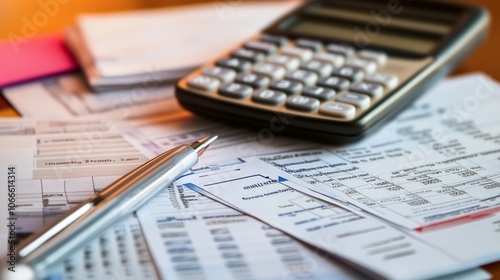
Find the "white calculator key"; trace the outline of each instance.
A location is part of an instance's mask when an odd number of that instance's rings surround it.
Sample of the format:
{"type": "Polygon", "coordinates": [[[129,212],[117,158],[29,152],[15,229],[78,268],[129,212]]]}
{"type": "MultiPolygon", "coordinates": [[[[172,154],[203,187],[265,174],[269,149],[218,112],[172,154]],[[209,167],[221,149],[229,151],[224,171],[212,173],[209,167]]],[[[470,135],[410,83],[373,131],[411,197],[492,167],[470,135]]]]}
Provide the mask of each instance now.
{"type": "Polygon", "coordinates": [[[338,54],[324,53],[318,53],[312,57],[316,60],[318,60],[330,63],[331,64],[336,68],[343,66],[345,62],[345,60],[344,56],[338,54]]]}
{"type": "Polygon", "coordinates": [[[253,73],[263,75],[268,77],[273,80],[277,80],[281,79],[285,76],[286,72],[285,68],[284,67],[269,63],[261,63],[263,64],[258,64],[253,67],[253,73]]]}
{"type": "Polygon", "coordinates": [[[375,61],[378,65],[379,66],[384,66],[387,62],[387,55],[386,53],[368,50],[363,50],[359,52],[359,57],[365,59],[375,61]]]}
{"type": "Polygon", "coordinates": [[[366,74],[373,73],[377,70],[377,65],[375,62],[368,60],[360,59],[356,58],[352,58],[347,61],[345,65],[351,67],[357,68],[363,70],[366,74]]]}
{"type": "Polygon", "coordinates": [[[353,47],[345,45],[335,44],[329,44],[327,47],[327,51],[331,53],[334,53],[342,55],[347,58],[353,57],[355,50],[353,47]]]}
{"type": "Polygon", "coordinates": [[[383,96],[384,90],[383,86],[377,84],[365,82],[356,82],[358,83],[353,83],[350,88],[350,91],[366,94],[375,99],[377,99],[383,96]]]}
{"type": "Polygon", "coordinates": [[[365,109],[369,107],[370,105],[371,100],[369,96],[364,94],[348,92],[344,92],[337,95],[335,99],[336,101],[353,105],[361,109],[365,109]]]}
{"type": "Polygon", "coordinates": [[[374,73],[366,76],[364,80],[368,82],[375,83],[383,85],[386,89],[391,90],[397,87],[399,80],[397,76],[389,74],[378,73],[374,73]]]}
{"type": "Polygon", "coordinates": [[[303,62],[307,61],[311,59],[313,55],[313,52],[309,49],[298,48],[294,47],[287,46],[282,48],[281,49],[281,53],[285,55],[296,57],[300,59],[303,62]]]}
{"type": "Polygon", "coordinates": [[[212,67],[210,68],[204,69],[202,73],[203,75],[218,78],[222,83],[226,83],[230,82],[234,80],[236,76],[236,71],[235,71],[231,69],[219,67],[212,67]]]}
{"type": "Polygon", "coordinates": [[[320,114],[325,115],[337,117],[346,118],[346,119],[351,118],[355,115],[356,109],[353,105],[338,102],[330,101],[326,102],[320,106],[319,111],[320,114]]]}
{"type": "Polygon", "coordinates": [[[306,70],[299,69],[291,72],[286,76],[288,79],[296,81],[302,83],[305,87],[312,86],[318,81],[318,75],[314,72],[306,70]]]}
{"type": "Polygon", "coordinates": [[[325,77],[330,75],[333,70],[333,68],[332,64],[318,60],[313,59],[302,64],[300,68],[306,70],[312,71],[316,73],[321,77],[325,77]]]}
{"type": "Polygon", "coordinates": [[[290,71],[294,70],[298,68],[300,64],[300,60],[296,57],[295,57],[284,55],[276,54],[278,55],[272,55],[267,58],[266,61],[270,63],[277,64],[284,67],[289,71],[290,71]]]}
{"type": "Polygon", "coordinates": [[[215,91],[220,85],[220,81],[216,78],[201,75],[195,77],[188,80],[187,85],[190,87],[210,92],[215,91]]]}

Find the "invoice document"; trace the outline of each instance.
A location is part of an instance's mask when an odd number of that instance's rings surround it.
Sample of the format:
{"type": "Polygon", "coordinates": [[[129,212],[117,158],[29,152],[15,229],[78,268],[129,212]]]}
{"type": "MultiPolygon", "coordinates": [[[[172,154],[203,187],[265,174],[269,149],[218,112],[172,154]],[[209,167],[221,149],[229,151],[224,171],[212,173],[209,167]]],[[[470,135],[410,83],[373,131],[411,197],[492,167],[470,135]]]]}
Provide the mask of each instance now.
{"type": "Polygon", "coordinates": [[[275,169],[260,161],[250,161],[237,164],[218,167],[214,166],[188,175],[180,179],[178,183],[223,202],[297,238],[329,253],[363,271],[368,275],[389,279],[416,279],[429,278],[473,268],[474,264],[464,261],[444,250],[421,240],[383,221],[358,211],[354,211],[316,199],[318,195],[303,186],[305,183],[282,171],[275,169]]]}

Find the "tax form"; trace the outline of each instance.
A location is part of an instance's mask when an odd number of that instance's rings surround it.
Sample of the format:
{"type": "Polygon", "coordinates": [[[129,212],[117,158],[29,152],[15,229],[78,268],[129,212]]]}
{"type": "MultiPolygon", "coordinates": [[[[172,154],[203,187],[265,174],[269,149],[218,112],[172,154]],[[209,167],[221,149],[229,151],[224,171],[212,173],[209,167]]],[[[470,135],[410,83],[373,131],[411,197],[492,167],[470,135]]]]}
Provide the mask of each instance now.
{"type": "Polygon", "coordinates": [[[468,221],[500,211],[500,118],[496,110],[500,101],[499,86],[483,75],[471,75],[466,77],[453,79],[443,82],[429,92],[408,110],[373,136],[357,144],[339,148],[335,147],[272,154],[261,159],[310,184],[312,190],[323,194],[326,199],[348,202],[386,220],[410,229],[424,231],[434,227],[468,221]]]}
{"type": "Polygon", "coordinates": [[[475,267],[470,263],[459,259],[445,251],[430,245],[380,220],[314,198],[316,194],[303,187],[303,182],[284,172],[271,168],[261,161],[252,161],[238,164],[214,167],[190,174],[180,179],[178,183],[223,202],[264,222],[320,249],[330,253],[362,270],[372,278],[377,277],[388,279],[423,279],[461,271],[475,267]],[[295,191],[299,189],[307,194],[295,191]]]}
{"type": "Polygon", "coordinates": [[[145,231],[146,239],[152,251],[152,256],[159,265],[158,269],[162,279],[326,279],[361,279],[360,275],[332,260],[323,254],[297,241],[285,234],[255,219],[245,215],[180,185],[172,185],[136,213],[145,231]]]}

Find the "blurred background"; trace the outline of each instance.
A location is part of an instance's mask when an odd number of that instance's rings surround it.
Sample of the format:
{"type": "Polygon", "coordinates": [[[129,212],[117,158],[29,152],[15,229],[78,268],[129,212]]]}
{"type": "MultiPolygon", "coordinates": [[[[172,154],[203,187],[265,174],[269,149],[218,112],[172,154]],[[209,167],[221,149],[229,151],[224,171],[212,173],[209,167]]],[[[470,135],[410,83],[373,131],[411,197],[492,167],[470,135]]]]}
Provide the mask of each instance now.
{"type": "MultiPolygon", "coordinates": [[[[41,24],[37,31],[37,35],[41,35],[61,31],[66,26],[73,23],[76,15],[80,13],[88,13],[118,11],[164,7],[206,2],[211,2],[215,5],[233,4],[242,0],[213,0],[209,1],[197,0],[83,0],[0,0],[0,40],[4,40],[9,38],[9,34],[20,34],[25,20],[33,20],[33,18],[38,12],[43,11],[43,5],[49,5],[49,3],[57,3],[59,10],[46,20],[46,24],[41,24]]],[[[498,67],[494,61],[500,62],[500,37],[496,36],[500,30],[499,22],[500,14],[500,1],[496,0],[457,0],[460,2],[469,2],[485,6],[490,12],[492,17],[490,34],[486,42],[473,53],[458,69],[455,73],[459,73],[475,71],[481,71],[499,80],[500,76],[494,74],[500,72],[494,68],[498,67]]]]}

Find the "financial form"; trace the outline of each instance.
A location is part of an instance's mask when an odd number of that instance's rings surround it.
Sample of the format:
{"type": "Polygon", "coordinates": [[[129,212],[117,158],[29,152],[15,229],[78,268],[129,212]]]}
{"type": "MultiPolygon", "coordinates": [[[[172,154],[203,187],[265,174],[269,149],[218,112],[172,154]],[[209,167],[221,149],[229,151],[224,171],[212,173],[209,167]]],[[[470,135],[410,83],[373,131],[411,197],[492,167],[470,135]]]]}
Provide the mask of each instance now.
{"type": "Polygon", "coordinates": [[[328,147],[321,149],[272,154],[261,159],[311,184],[314,191],[322,193],[327,197],[346,201],[389,221],[411,229],[425,230],[433,226],[470,220],[500,211],[500,129],[497,108],[500,103],[499,87],[482,75],[472,75],[461,79],[445,81],[429,92],[411,108],[373,136],[358,144],[340,148],[328,147]],[[450,100],[457,100],[455,104],[449,104],[450,100]],[[455,108],[461,108],[465,111],[460,112],[455,108]]]}
{"type": "Polygon", "coordinates": [[[216,167],[193,173],[182,178],[178,182],[192,189],[207,195],[255,217],[264,222],[320,249],[330,253],[364,271],[367,275],[389,279],[423,279],[461,271],[475,267],[471,263],[459,260],[445,251],[428,244],[380,220],[313,198],[318,195],[304,187],[303,182],[284,172],[270,168],[260,161],[251,161],[238,164],[216,167]]]}
{"type": "Polygon", "coordinates": [[[172,185],[142,208],[137,213],[143,227],[146,231],[145,235],[156,263],[161,264],[158,269],[162,278],[167,279],[329,279],[360,279],[361,276],[335,262],[316,250],[306,246],[283,233],[257,220],[214,201],[181,185],[172,185]]]}

